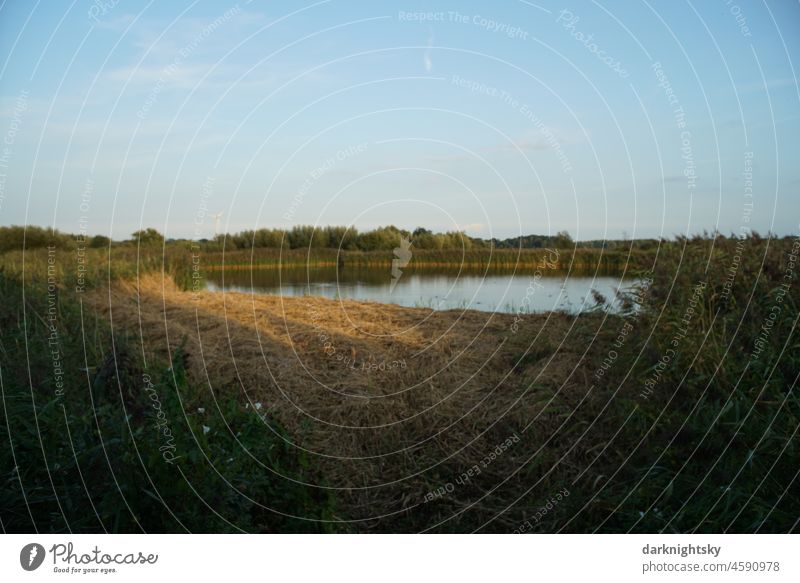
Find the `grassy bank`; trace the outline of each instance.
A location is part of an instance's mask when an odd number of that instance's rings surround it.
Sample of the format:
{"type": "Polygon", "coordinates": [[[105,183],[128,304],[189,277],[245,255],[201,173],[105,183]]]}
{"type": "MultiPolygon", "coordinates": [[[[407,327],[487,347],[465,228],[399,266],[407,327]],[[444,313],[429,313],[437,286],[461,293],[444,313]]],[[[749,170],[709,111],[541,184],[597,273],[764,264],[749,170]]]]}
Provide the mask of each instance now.
{"type": "Polygon", "coordinates": [[[594,465],[596,478],[586,478],[571,500],[571,513],[560,528],[583,532],[587,523],[602,531],[675,532],[796,532],[800,511],[797,495],[797,431],[800,426],[800,399],[797,388],[800,360],[798,321],[800,298],[800,239],[765,240],[755,236],[744,239],[681,241],[661,254],[644,276],[653,279],[644,296],[645,310],[630,320],[628,330],[617,323],[600,331],[593,351],[591,384],[614,399],[606,419],[608,432],[619,430],[619,435],[604,445],[594,465]]]}

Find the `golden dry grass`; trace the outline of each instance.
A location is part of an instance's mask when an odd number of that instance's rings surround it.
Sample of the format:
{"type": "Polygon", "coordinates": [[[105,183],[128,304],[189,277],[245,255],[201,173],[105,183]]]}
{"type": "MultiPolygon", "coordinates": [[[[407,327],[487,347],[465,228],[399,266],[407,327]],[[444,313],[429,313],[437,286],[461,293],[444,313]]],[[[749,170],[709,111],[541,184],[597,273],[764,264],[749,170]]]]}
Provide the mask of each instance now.
{"type": "MultiPolygon", "coordinates": [[[[129,334],[148,356],[164,357],[183,344],[193,380],[209,384],[216,396],[222,391],[234,392],[282,423],[296,446],[308,451],[326,479],[325,486],[336,490],[342,516],[369,528],[369,518],[395,513],[399,519],[411,512],[433,512],[433,505],[424,505],[425,495],[479,462],[493,447],[515,433],[522,437],[519,443],[443,504],[442,517],[464,508],[481,509],[481,495],[510,476],[514,482],[529,479],[537,464],[525,466],[524,473],[514,473],[551,435],[554,428],[580,403],[587,387],[579,356],[584,348],[565,341],[576,318],[561,314],[519,316],[519,333],[511,333],[515,315],[453,310],[437,312],[375,303],[243,294],[181,291],[170,279],[148,274],[137,283],[116,282],[111,289],[96,290],[87,298],[101,316],[112,320],[115,331],[129,334]]],[[[499,505],[503,497],[487,497],[499,505]]],[[[488,516],[499,509],[483,508],[488,516]]],[[[214,406],[210,390],[207,406],[214,406]]]]}

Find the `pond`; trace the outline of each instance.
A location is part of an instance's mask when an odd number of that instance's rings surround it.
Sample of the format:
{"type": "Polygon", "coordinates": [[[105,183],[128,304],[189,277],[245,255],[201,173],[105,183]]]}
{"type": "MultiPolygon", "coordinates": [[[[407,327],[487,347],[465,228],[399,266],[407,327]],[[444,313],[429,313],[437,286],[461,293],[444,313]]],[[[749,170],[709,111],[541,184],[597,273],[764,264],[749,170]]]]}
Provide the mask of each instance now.
{"type": "Polygon", "coordinates": [[[619,307],[616,297],[616,289],[628,289],[635,281],[610,275],[569,274],[550,271],[484,272],[426,269],[413,271],[407,270],[393,279],[390,268],[348,268],[325,267],[319,268],[229,270],[209,272],[205,286],[212,291],[229,291],[294,296],[314,295],[334,299],[339,298],[395,304],[410,307],[428,307],[436,310],[465,309],[511,313],[535,313],[551,311],[561,311],[574,314],[596,307],[594,292],[601,294],[609,301],[605,308],[615,312],[619,307]]]}

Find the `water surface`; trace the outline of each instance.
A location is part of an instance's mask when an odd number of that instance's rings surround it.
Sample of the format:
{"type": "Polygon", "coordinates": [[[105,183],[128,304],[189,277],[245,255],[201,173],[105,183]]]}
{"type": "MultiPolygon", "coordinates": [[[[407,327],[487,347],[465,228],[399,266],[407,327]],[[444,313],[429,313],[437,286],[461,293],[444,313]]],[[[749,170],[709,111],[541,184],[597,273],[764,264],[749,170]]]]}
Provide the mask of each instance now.
{"type": "Polygon", "coordinates": [[[427,307],[438,310],[457,309],[469,309],[512,313],[558,311],[576,313],[597,307],[592,290],[605,297],[609,303],[606,309],[616,309],[615,291],[619,288],[627,288],[634,282],[615,276],[599,276],[539,271],[509,273],[430,270],[406,271],[394,279],[389,268],[325,268],[231,270],[211,272],[207,278],[207,289],[289,296],[315,295],[333,299],[341,298],[394,304],[410,307],[427,307]]]}

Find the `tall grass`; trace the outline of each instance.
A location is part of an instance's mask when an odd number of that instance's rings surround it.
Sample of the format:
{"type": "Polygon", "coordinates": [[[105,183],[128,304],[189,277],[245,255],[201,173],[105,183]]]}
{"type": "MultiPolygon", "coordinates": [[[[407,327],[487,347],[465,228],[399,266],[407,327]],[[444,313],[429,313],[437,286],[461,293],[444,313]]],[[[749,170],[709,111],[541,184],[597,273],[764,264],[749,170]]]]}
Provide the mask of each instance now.
{"type": "Polygon", "coordinates": [[[289,445],[289,438],[275,421],[246,402],[189,382],[180,348],[169,362],[145,362],[130,338],[112,333],[70,289],[76,281],[61,271],[56,288],[49,288],[33,255],[26,284],[7,267],[0,275],[0,380],[2,392],[0,468],[3,484],[0,493],[0,522],[5,532],[316,532],[329,530],[333,506],[325,490],[301,485],[319,480],[303,454],[289,445]]]}
{"type": "MultiPolygon", "coordinates": [[[[391,267],[398,257],[390,250],[365,251],[324,248],[289,249],[267,248],[219,250],[185,241],[162,244],[116,244],[100,248],[64,244],[60,239],[54,241],[58,245],[52,252],[58,257],[57,268],[60,276],[73,276],[80,258],[86,269],[84,275],[90,285],[156,270],[163,270],[181,281],[191,276],[192,269],[202,272],[224,269],[240,270],[244,269],[336,266],[350,268],[391,267]]],[[[410,262],[403,268],[413,269],[462,270],[532,270],[543,267],[560,271],[600,271],[606,273],[618,273],[627,267],[643,264],[653,253],[635,247],[608,249],[586,247],[519,249],[500,248],[444,249],[417,249],[412,246],[410,262]]],[[[46,271],[48,251],[43,242],[39,247],[25,251],[9,251],[3,254],[3,265],[7,272],[21,273],[23,268],[34,278],[43,276],[46,271]]]]}
{"type": "Polygon", "coordinates": [[[798,309],[800,302],[800,241],[796,238],[763,240],[756,235],[740,240],[727,238],[680,240],[665,250],[642,276],[653,280],[644,298],[644,310],[627,318],[632,328],[621,347],[613,344],[621,325],[605,327],[594,351],[593,371],[607,365],[601,380],[593,379],[608,394],[619,391],[606,417],[597,420],[610,432],[623,428],[596,464],[598,477],[584,480],[569,499],[573,516],[566,529],[584,531],[589,526],[603,531],[668,532],[788,532],[796,528],[800,512],[798,500],[798,452],[797,431],[800,424],[798,309]],[[609,347],[616,349],[616,357],[608,367],[609,347]]]}
{"type": "MultiPolygon", "coordinates": [[[[446,250],[413,250],[407,268],[412,269],[529,270],[546,265],[550,269],[561,270],[620,272],[625,265],[633,261],[638,263],[649,254],[637,251],[630,255],[624,251],[611,251],[598,249],[581,248],[556,250],[538,249],[475,249],[466,251],[446,250]]],[[[293,250],[258,249],[227,252],[201,253],[201,260],[206,269],[249,269],[258,268],[335,266],[361,268],[390,267],[397,259],[392,252],[384,251],[367,252],[327,250],[293,250]]],[[[181,263],[177,255],[170,255],[171,264],[177,266],[181,263]]]]}

